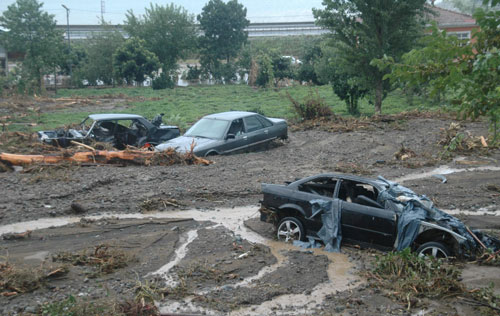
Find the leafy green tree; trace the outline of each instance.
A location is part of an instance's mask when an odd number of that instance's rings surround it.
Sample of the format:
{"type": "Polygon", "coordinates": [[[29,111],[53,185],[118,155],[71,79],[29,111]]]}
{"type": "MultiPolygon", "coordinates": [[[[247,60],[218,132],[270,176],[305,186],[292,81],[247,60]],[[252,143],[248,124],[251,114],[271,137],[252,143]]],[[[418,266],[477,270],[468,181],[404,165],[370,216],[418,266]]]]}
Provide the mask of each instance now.
{"type": "Polygon", "coordinates": [[[425,24],[423,17],[427,9],[424,7],[426,0],[403,1],[399,0],[323,0],[324,9],[313,9],[317,24],[332,30],[333,41],[343,43],[343,49],[339,52],[339,56],[343,61],[343,65],[350,68],[349,73],[359,74],[362,84],[368,89],[372,90],[375,96],[375,113],[381,113],[383,99],[391,87],[389,80],[383,80],[386,72],[370,64],[374,58],[381,58],[385,55],[398,59],[402,54],[410,50],[418,38],[422,35],[425,24]]]}
{"type": "Polygon", "coordinates": [[[39,3],[35,0],[17,0],[14,4],[10,5],[6,11],[0,17],[0,25],[5,31],[0,33],[0,43],[10,51],[20,52],[24,54],[24,59],[22,65],[21,78],[24,82],[32,80],[35,84],[33,92],[42,90],[42,78],[44,74],[52,73],[60,61],[63,54],[63,39],[61,31],[56,30],[56,24],[54,16],[42,11],[43,4],[39,3]]]}
{"type": "Polygon", "coordinates": [[[359,99],[363,98],[368,91],[363,84],[363,79],[359,74],[352,72],[352,68],[344,64],[345,61],[338,52],[344,49],[342,43],[338,43],[336,47],[332,47],[331,45],[323,45],[321,52],[321,57],[315,68],[319,81],[326,84],[331,84],[334,92],[338,97],[346,103],[346,107],[349,114],[356,116],[360,114],[358,106],[359,99]]]}
{"type": "MultiPolygon", "coordinates": [[[[494,10],[486,11],[480,8],[476,12],[474,16],[481,30],[474,34],[474,40],[465,45],[454,36],[447,36],[446,32],[441,32],[435,25],[432,36],[423,38],[425,47],[413,50],[403,56],[402,61],[398,62],[391,58],[386,58],[375,62],[381,69],[390,66],[392,73],[386,77],[394,82],[398,81],[413,85],[428,82],[432,93],[436,93],[446,90],[453,94],[453,103],[461,104],[461,110],[464,116],[475,118],[484,115],[489,117],[494,142],[498,141],[498,133],[500,129],[500,28],[500,10],[494,10]]],[[[500,0],[484,1],[484,4],[497,5],[500,0]]]]}
{"type": "Polygon", "coordinates": [[[225,3],[221,0],[210,0],[203,8],[201,14],[197,16],[203,35],[199,38],[200,53],[201,57],[200,62],[204,71],[219,79],[224,72],[227,77],[228,69],[232,66],[222,66],[221,60],[228,65],[233,63],[233,59],[237,56],[243,45],[247,42],[248,34],[244,29],[250,24],[246,17],[247,9],[236,0],[231,0],[225,3]]]}
{"type": "Polygon", "coordinates": [[[93,35],[85,43],[87,55],[86,60],[80,67],[82,78],[87,80],[90,85],[96,85],[98,81],[102,81],[105,85],[110,85],[115,83],[113,73],[113,55],[115,52],[125,41],[121,33],[110,25],[106,23],[101,23],[104,31],[93,35]]]}
{"type": "Polygon", "coordinates": [[[141,85],[146,80],[146,76],[153,77],[154,73],[158,71],[160,67],[160,63],[155,54],[145,49],[145,41],[137,38],[130,38],[120,47],[117,50],[113,56],[113,63],[116,75],[126,81],[129,86],[135,81],[141,85]]]}
{"type": "Polygon", "coordinates": [[[297,74],[297,79],[302,82],[311,82],[317,85],[322,84],[319,80],[314,66],[318,63],[322,56],[322,52],[321,47],[319,43],[316,43],[312,46],[307,48],[302,59],[302,63],[299,67],[297,74]]]}
{"type": "Polygon", "coordinates": [[[273,68],[274,77],[279,80],[287,78],[294,78],[295,76],[291,58],[285,57],[281,55],[279,51],[275,49],[271,49],[269,52],[269,57],[270,55],[273,68]]]}
{"type": "Polygon", "coordinates": [[[170,72],[176,69],[178,60],[186,57],[188,53],[194,49],[196,42],[196,31],[194,23],[194,16],[190,14],[181,6],[177,6],[173,3],[165,6],[151,4],[149,8],[145,8],[145,14],[141,16],[134,15],[133,11],[129,10],[126,15],[126,20],[124,26],[125,31],[132,37],[140,38],[144,40],[146,49],[156,54],[160,61],[164,72],[170,72]]]}

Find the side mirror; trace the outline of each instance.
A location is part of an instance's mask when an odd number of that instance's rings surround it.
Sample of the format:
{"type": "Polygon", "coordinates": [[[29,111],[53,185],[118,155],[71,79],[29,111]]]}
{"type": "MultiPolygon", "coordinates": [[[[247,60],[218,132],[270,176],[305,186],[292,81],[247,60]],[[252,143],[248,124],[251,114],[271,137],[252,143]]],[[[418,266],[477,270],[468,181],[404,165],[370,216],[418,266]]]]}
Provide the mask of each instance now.
{"type": "Polygon", "coordinates": [[[226,140],[231,139],[235,139],[235,134],[229,133],[228,135],[227,133],[226,140]]]}

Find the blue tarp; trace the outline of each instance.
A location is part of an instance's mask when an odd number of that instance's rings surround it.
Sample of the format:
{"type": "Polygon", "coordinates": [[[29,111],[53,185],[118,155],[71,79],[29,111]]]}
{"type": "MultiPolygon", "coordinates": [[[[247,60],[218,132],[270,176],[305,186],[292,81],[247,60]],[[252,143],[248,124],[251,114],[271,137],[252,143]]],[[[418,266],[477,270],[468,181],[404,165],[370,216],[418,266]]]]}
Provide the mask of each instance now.
{"type": "MultiPolygon", "coordinates": [[[[308,219],[312,219],[317,216],[321,216],[323,226],[318,232],[318,237],[322,240],[325,245],[325,250],[331,252],[340,252],[340,246],[342,238],[340,223],[341,223],[340,200],[329,201],[320,199],[310,201],[312,208],[312,216],[308,219]]],[[[317,243],[313,238],[309,238],[309,242],[294,241],[293,244],[304,248],[318,248],[317,243]]]]}
{"type": "Polygon", "coordinates": [[[379,193],[378,202],[383,206],[388,199],[403,206],[401,213],[399,214],[397,236],[398,243],[395,250],[402,250],[410,246],[414,241],[417,236],[420,226],[420,221],[434,222],[441,226],[451,230],[466,238],[465,245],[468,250],[472,247],[477,247],[476,242],[467,230],[465,225],[458,219],[436,208],[430,200],[424,195],[418,195],[411,190],[394,182],[388,181],[379,175],[379,180],[383,181],[388,184],[387,189],[379,193]]]}
{"type": "MultiPolygon", "coordinates": [[[[394,182],[389,181],[380,176],[379,179],[387,184],[387,188],[378,194],[377,202],[381,205],[385,205],[385,201],[391,201],[401,205],[401,210],[398,215],[397,232],[397,241],[396,250],[402,250],[412,245],[419,232],[421,221],[433,222],[438,225],[453,231],[467,239],[463,243],[466,250],[471,250],[481,247],[468,231],[465,225],[458,219],[436,208],[430,200],[424,195],[418,195],[411,190],[394,182]]],[[[310,201],[312,210],[311,220],[317,216],[321,216],[323,226],[318,232],[318,237],[322,240],[325,245],[325,250],[332,252],[340,252],[340,246],[342,238],[341,227],[341,201],[338,199],[329,201],[320,199],[310,201]]],[[[497,251],[500,247],[500,241],[478,231],[472,231],[487,247],[497,251]]],[[[308,242],[295,241],[294,244],[305,248],[318,248],[318,242],[310,237],[308,242]]]]}

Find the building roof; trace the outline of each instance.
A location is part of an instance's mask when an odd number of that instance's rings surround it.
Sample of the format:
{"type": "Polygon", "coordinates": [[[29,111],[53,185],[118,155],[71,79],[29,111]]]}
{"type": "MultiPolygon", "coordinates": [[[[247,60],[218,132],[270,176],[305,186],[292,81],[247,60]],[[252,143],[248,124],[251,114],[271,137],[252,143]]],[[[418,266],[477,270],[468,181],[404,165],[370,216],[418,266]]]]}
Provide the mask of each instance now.
{"type": "Polygon", "coordinates": [[[435,16],[431,16],[430,19],[436,21],[439,27],[450,26],[476,26],[476,21],[471,15],[464,14],[435,6],[430,8],[437,14],[435,16]]]}

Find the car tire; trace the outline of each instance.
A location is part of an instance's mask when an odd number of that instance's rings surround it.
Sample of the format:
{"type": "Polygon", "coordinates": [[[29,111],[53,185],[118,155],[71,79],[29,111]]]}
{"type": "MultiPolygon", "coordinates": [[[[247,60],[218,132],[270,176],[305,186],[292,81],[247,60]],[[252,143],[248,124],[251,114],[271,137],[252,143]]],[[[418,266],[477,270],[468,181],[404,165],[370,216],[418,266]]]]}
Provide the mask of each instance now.
{"type": "Polygon", "coordinates": [[[285,217],[279,222],[277,232],[277,236],[278,240],[288,242],[292,242],[295,240],[301,241],[305,240],[305,232],[302,224],[300,220],[294,217],[285,217]]]}
{"type": "Polygon", "coordinates": [[[416,252],[417,253],[419,257],[432,256],[439,259],[446,258],[450,256],[450,252],[447,247],[443,244],[439,242],[426,242],[419,247],[416,252]]]}

